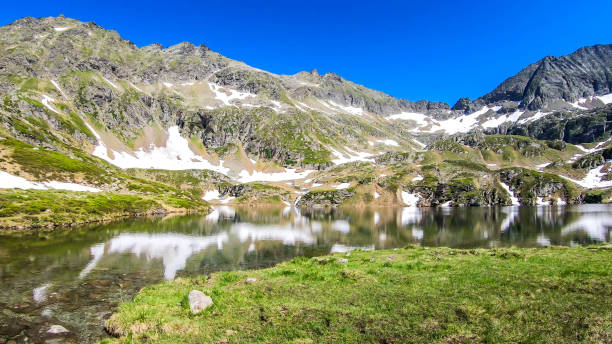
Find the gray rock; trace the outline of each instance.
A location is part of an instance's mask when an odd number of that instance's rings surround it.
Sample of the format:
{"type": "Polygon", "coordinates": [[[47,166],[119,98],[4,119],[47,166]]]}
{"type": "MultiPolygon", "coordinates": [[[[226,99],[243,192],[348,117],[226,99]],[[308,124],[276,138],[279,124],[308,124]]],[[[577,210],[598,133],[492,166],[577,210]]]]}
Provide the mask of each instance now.
{"type": "Polygon", "coordinates": [[[245,282],[246,284],[250,284],[255,282],[258,280],[255,278],[250,277],[246,279],[245,282]]]}
{"type": "Polygon", "coordinates": [[[190,309],[193,314],[197,314],[208,307],[213,305],[213,301],[211,297],[208,296],[202,292],[197,290],[191,290],[189,294],[189,303],[190,309]]]}
{"type": "Polygon", "coordinates": [[[346,264],[348,263],[348,259],[344,258],[340,258],[336,261],[341,264],[346,264]]]}

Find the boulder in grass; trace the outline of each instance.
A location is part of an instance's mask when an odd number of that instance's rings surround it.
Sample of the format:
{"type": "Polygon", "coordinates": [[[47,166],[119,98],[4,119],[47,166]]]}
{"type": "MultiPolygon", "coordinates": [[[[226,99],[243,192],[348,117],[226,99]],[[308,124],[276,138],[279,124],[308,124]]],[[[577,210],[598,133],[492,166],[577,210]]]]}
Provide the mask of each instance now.
{"type": "Polygon", "coordinates": [[[193,314],[197,314],[213,304],[213,299],[200,291],[196,290],[191,290],[188,297],[189,299],[189,303],[190,309],[193,314]]]}

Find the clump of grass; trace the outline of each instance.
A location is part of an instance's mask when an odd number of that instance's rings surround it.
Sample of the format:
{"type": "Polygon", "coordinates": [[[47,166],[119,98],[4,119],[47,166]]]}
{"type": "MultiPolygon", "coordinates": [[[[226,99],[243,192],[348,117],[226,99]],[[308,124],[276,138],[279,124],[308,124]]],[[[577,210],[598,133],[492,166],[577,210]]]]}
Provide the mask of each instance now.
{"type": "Polygon", "coordinates": [[[209,277],[198,277],[167,282],[145,288],[132,301],[121,305],[119,311],[106,322],[107,329],[121,338],[108,338],[103,342],[149,342],[164,343],[225,342],[300,343],[441,342],[455,343],[472,342],[609,342],[612,338],[612,272],[609,267],[612,250],[581,248],[483,249],[469,250],[410,248],[393,251],[354,252],[348,257],[338,255],[311,259],[299,258],[272,268],[255,271],[218,272],[209,277]],[[198,315],[191,315],[186,297],[191,289],[201,290],[213,298],[214,305],[198,315]],[[257,282],[245,284],[246,277],[255,277],[257,282]],[[338,258],[346,258],[348,263],[342,264],[338,258]]]}

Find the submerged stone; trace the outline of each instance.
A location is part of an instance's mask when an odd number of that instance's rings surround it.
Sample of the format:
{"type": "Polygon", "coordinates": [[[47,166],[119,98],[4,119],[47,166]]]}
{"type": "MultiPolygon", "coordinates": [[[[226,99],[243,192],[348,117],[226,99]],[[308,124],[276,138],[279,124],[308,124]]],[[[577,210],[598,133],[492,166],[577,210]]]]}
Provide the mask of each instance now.
{"type": "Polygon", "coordinates": [[[52,334],[62,334],[69,333],[70,331],[66,329],[66,328],[60,325],[52,325],[47,332],[47,333],[52,334]]]}

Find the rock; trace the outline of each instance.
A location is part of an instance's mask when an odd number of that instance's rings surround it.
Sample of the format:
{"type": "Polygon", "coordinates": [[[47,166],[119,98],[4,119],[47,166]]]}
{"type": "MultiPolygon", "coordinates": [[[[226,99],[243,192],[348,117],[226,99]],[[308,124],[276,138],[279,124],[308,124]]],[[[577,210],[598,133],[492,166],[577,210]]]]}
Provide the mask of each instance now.
{"type": "Polygon", "coordinates": [[[460,98],[459,98],[455,104],[451,109],[457,111],[464,111],[467,113],[469,113],[471,109],[470,108],[471,103],[470,98],[464,97],[460,98]]]}
{"type": "Polygon", "coordinates": [[[250,277],[246,279],[245,282],[247,284],[253,283],[257,281],[257,279],[255,278],[250,277]]]}
{"type": "Polygon", "coordinates": [[[350,188],[349,189],[337,190],[312,190],[300,198],[297,204],[298,207],[315,208],[320,208],[335,207],[340,205],[346,200],[355,194],[354,189],[350,188]]]}
{"type": "Polygon", "coordinates": [[[341,258],[336,261],[341,264],[346,264],[348,263],[348,259],[344,258],[341,258]]]}
{"type": "Polygon", "coordinates": [[[213,299],[200,291],[196,290],[191,290],[189,294],[189,303],[190,309],[193,314],[197,314],[201,311],[212,305],[213,305],[213,299]]]}
{"type": "Polygon", "coordinates": [[[52,325],[47,332],[47,333],[52,334],[62,334],[69,333],[70,331],[66,329],[66,328],[60,325],[52,325]]]}

